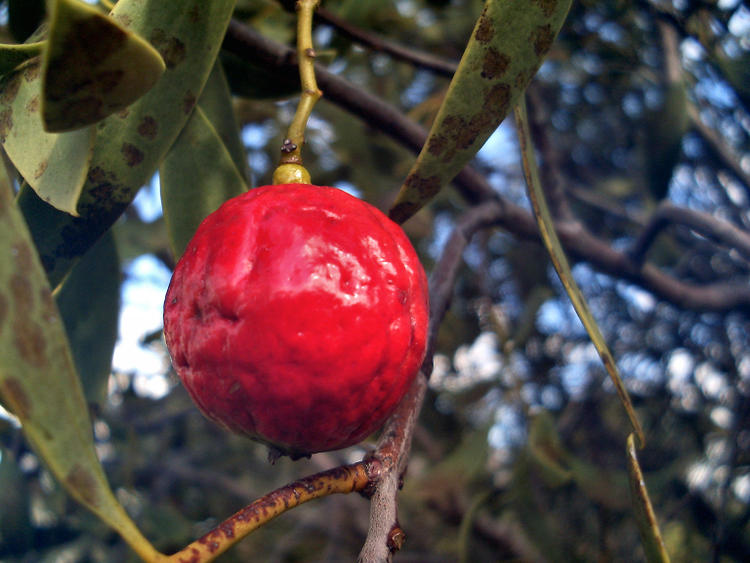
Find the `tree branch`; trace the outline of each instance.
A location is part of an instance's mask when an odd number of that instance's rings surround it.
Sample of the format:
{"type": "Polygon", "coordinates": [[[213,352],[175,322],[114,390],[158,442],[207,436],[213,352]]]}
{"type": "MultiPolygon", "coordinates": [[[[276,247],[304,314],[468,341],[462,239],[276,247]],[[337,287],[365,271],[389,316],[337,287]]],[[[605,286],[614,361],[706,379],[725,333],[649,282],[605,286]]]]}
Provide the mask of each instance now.
{"type": "Polygon", "coordinates": [[[633,246],[630,255],[635,264],[642,264],[649,249],[659,234],[671,224],[682,225],[718,243],[723,244],[735,249],[750,260],[750,233],[726,221],[719,220],[707,213],[681,208],[667,201],[663,201],[651,216],[650,220],[633,246]]]}
{"type": "Polygon", "coordinates": [[[449,78],[453,76],[457,67],[456,63],[441,58],[429,53],[408,48],[400,44],[389,41],[378,35],[352,25],[335,14],[321,7],[316,14],[316,19],[333,27],[342,35],[375,51],[386,53],[394,58],[411,64],[416,67],[429,70],[439,75],[449,78]]]}

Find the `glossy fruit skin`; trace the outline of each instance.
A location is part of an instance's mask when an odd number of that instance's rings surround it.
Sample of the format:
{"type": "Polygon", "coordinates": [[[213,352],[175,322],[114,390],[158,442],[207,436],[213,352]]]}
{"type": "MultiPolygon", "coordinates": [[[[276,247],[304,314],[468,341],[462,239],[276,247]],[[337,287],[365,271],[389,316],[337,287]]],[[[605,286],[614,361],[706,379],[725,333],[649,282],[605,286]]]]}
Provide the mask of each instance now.
{"type": "Polygon", "coordinates": [[[427,280],[416,253],[401,228],[374,207],[338,189],[299,183],[259,187],[228,201],[203,221],[176,267],[165,299],[164,333],[173,364],[185,387],[204,414],[228,429],[266,443],[293,457],[354,445],[378,429],[408,389],[424,358],[429,314],[427,280]]]}

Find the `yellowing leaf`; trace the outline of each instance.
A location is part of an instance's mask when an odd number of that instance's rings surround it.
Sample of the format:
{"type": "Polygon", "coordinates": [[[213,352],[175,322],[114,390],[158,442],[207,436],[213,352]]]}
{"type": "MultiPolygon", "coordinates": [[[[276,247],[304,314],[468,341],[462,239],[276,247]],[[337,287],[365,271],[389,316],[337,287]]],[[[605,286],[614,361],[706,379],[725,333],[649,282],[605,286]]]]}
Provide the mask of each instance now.
{"type": "Polygon", "coordinates": [[[16,71],[4,77],[0,84],[0,139],[7,154],[20,174],[42,199],[60,211],[73,216],[77,215],[77,204],[91,162],[95,132],[94,128],[90,127],[63,134],[44,132],[40,111],[40,97],[39,85],[40,63],[38,57],[24,65],[16,71]]]}
{"type": "Polygon", "coordinates": [[[42,116],[46,131],[59,132],[77,129],[97,122],[109,115],[125,108],[151,89],[164,72],[165,64],[158,52],[136,33],[121,26],[114,20],[79,0],[55,0],[52,4],[50,30],[42,66],[42,116]]]}
{"type": "MultiPolygon", "coordinates": [[[[52,286],[57,285],[73,264],[117,219],[134,198],[140,187],[148,182],[190,116],[214,63],[235,4],[235,0],[183,0],[179,2],[165,2],[161,0],[119,0],[110,16],[124,27],[147,39],[161,55],[166,65],[166,72],[153,88],[125,110],[105,118],[96,126],[97,136],[91,161],[77,205],[80,218],[75,218],[50,208],[27,190],[22,190],[19,201],[52,286]]],[[[9,152],[12,161],[19,156],[9,152]]]]}
{"type": "Polygon", "coordinates": [[[23,218],[13,202],[8,183],[0,186],[0,402],[20,419],[24,434],[35,451],[45,462],[52,473],[73,497],[118,531],[144,558],[155,558],[158,554],[142,536],[112,493],[96,454],[87,405],[78,379],[61,318],[23,218]]]}
{"type": "Polygon", "coordinates": [[[390,218],[403,223],[425,204],[469,162],[506,116],[537,71],[559,31],[570,7],[571,0],[539,0],[532,2],[521,2],[505,0],[488,0],[476,24],[457,71],[452,80],[444,101],[432,126],[428,139],[406,179],[390,212],[390,218]]]}
{"type": "Polygon", "coordinates": [[[634,434],[630,434],[627,440],[627,452],[631,497],[647,561],[651,563],[668,563],[670,559],[665,547],[655,514],[653,510],[640,466],[636,454],[636,438],[634,434]]]}

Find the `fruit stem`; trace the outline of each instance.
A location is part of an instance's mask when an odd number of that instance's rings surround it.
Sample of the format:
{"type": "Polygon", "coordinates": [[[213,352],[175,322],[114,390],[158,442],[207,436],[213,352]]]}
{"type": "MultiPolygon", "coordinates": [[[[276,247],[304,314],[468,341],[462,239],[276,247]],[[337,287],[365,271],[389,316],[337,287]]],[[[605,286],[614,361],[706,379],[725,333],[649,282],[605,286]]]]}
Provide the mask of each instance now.
{"type": "Polygon", "coordinates": [[[281,148],[280,166],[286,164],[302,165],[301,150],[305,137],[305,129],[315,103],[323,96],[317,85],[314,68],[315,54],[312,39],[312,24],[314,12],[321,0],[298,0],[296,6],[297,12],[297,53],[301,87],[301,97],[293,120],[289,127],[287,136],[281,148]]]}

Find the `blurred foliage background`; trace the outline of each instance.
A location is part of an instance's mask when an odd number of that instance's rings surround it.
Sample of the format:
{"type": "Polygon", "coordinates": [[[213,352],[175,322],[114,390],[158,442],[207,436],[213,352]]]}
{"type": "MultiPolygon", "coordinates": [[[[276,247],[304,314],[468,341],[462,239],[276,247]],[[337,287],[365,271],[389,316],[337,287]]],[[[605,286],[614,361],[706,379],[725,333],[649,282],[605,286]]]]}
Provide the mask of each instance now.
{"type": "MultiPolygon", "coordinates": [[[[642,559],[626,478],[625,437],[629,427],[617,398],[539,243],[499,230],[481,232],[467,248],[452,304],[440,333],[434,370],[400,501],[400,522],[408,538],[396,561],[630,561],[642,559]]],[[[552,51],[528,91],[533,118],[545,141],[540,149],[569,213],[614,249],[630,249],[663,200],[748,230],[750,222],[750,10],[739,1],[582,1],[576,2],[552,51]]],[[[107,237],[76,267],[75,274],[93,282],[84,294],[59,296],[60,307],[93,311],[70,331],[87,342],[98,333],[102,344],[77,358],[92,411],[98,451],[118,496],[150,540],[166,553],[180,548],[259,496],[300,476],[361,458],[368,445],[270,465],[264,447],[226,433],[201,417],[171,370],[160,332],[161,302],[173,263],[160,211],[157,175],[107,237]],[[96,249],[115,244],[120,262],[104,266],[96,249]]],[[[661,301],[621,272],[600,273],[579,257],[574,272],[613,350],[644,427],[649,444],[639,455],[669,553],[675,561],[742,561],[750,551],[750,361],[747,306],[736,311],[706,312],[661,301]]],[[[133,560],[134,556],[116,535],[66,496],[30,451],[11,416],[0,417],[0,562],[104,562],[133,560]]],[[[305,162],[316,184],[340,186],[387,210],[415,156],[374,126],[365,124],[323,98],[309,123],[305,162]]],[[[368,502],[356,495],[326,498],[283,515],[230,550],[220,561],[354,561],[367,532],[368,502]]],[[[457,62],[484,3],[478,0],[325,0],[323,7],[355,28],[410,49],[457,62]]],[[[433,119],[449,82],[443,75],[360,45],[322,19],[314,32],[319,56],[331,71],[388,102],[425,127],[433,119]]],[[[269,80],[262,70],[222,52],[253,185],[269,184],[281,142],[295,107],[296,81],[269,80]]],[[[675,277],[698,285],[725,279],[748,283],[748,255],[677,224],[660,233],[646,258],[675,277]]],[[[513,125],[507,119],[474,162],[498,193],[528,209],[513,125]]],[[[466,203],[450,188],[405,225],[429,273],[466,203]]],[[[272,0],[239,0],[234,17],[278,42],[294,40],[294,15],[272,0]]],[[[44,17],[44,0],[0,2],[4,42],[24,41],[44,17]]]]}

